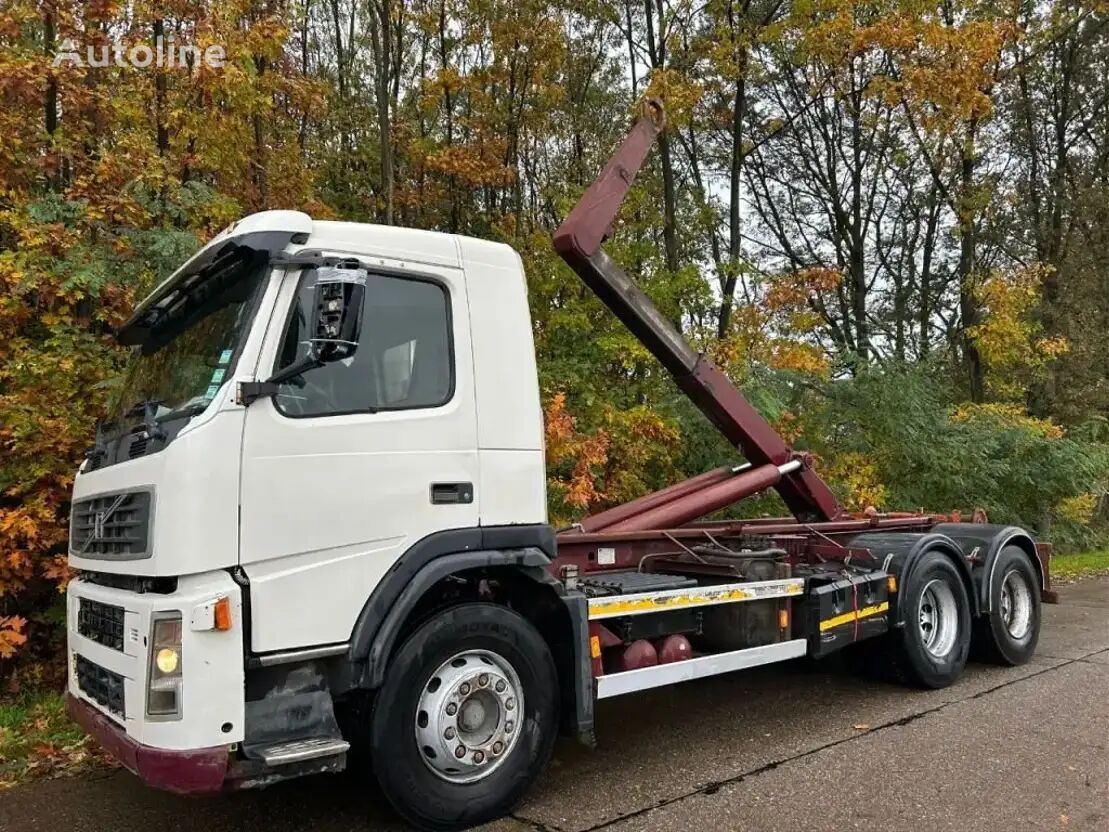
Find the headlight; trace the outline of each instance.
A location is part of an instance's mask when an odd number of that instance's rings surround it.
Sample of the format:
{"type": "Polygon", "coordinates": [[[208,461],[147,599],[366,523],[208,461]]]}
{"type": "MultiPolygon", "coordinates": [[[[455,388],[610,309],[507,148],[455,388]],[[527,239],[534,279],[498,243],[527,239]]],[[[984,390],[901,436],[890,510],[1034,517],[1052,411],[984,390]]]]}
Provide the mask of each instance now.
{"type": "Polygon", "coordinates": [[[179,613],[157,613],[153,621],[150,643],[150,664],[147,695],[147,714],[157,716],[177,716],[181,715],[182,653],[182,619],[179,613]]]}
{"type": "Polygon", "coordinates": [[[159,650],[155,658],[155,665],[160,673],[168,675],[174,673],[177,669],[179,665],[179,655],[178,651],[172,648],[167,647],[159,650]]]}

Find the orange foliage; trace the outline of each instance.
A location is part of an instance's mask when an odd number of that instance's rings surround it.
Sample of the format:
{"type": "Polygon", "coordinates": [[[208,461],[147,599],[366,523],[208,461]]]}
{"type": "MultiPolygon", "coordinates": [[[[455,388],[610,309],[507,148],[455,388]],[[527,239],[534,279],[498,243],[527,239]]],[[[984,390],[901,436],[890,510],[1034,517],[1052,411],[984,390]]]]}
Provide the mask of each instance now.
{"type": "MultiPolygon", "coordinates": [[[[44,6],[28,0],[0,4],[0,297],[0,659],[44,641],[51,628],[43,614],[67,579],[65,559],[69,490],[110,392],[104,381],[116,374],[123,354],[107,333],[128,315],[135,297],[166,275],[165,264],[150,261],[159,256],[178,263],[184,249],[254,208],[311,206],[311,171],[303,164],[297,143],[278,139],[283,126],[293,134],[302,114],[320,112],[323,85],[288,71],[281,61],[290,30],[283,15],[242,0],[219,4],[193,4],[176,34],[179,42],[223,45],[229,58],[223,72],[204,66],[158,70],[83,66],[70,60],[53,67],[51,50],[43,45],[44,6]],[[46,91],[52,82],[57,88],[57,130],[45,130],[46,91]]],[[[49,3],[56,46],[69,39],[82,50],[117,40],[125,47],[150,41],[152,22],[168,12],[155,3],[49,3]]]]}
{"type": "Polygon", "coordinates": [[[27,638],[24,632],[26,625],[26,619],[19,616],[0,616],[0,659],[6,659],[11,658],[19,647],[26,643],[27,638]]]}
{"type": "Polygon", "coordinates": [[[561,497],[561,502],[571,510],[588,509],[603,498],[597,487],[595,470],[608,461],[609,438],[604,431],[581,435],[577,431],[577,421],[567,410],[565,393],[560,392],[552,396],[545,408],[545,434],[547,462],[550,471],[564,471],[561,475],[556,474],[549,477],[548,486],[551,491],[561,497]]]}
{"type": "Polygon", "coordinates": [[[601,426],[592,431],[580,431],[577,420],[568,410],[565,392],[557,392],[547,400],[544,406],[549,500],[552,510],[552,522],[561,525],[574,518],[639,496],[677,476],[672,454],[676,450],[680,437],[676,428],[650,409],[643,407],[620,410],[607,406],[600,413],[601,426]]]}
{"type": "Polygon", "coordinates": [[[810,298],[818,294],[834,290],[843,281],[843,274],[838,270],[821,267],[814,267],[791,272],[783,273],[772,278],[767,292],[766,303],[769,309],[788,313],[799,313],[808,310],[810,298]]]}
{"type": "Polygon", "coordinates": [[[811,268],[772,276],[762,281],[763,296],[759,302],[737,306],[732,313],[729,330],[723,338],[714,338],[706,347],[714,361],[738,383],[743,383],[755,365],[826,378],[830,370],[827,354],[810,338],[822,323],[822,319],[813,309],[813,300],[817,295],[834,290],[842,280],[842,274],[834,269],[811,268]]]}

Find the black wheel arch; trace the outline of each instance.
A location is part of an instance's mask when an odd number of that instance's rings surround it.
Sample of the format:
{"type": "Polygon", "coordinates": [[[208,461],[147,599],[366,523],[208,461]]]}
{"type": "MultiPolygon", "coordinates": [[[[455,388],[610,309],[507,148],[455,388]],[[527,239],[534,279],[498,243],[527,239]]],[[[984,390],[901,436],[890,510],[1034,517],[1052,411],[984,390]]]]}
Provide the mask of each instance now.
{"type": "Polygon", "coordinates": [[[978,603],[977,614],[985,614],[992,611],[992,595],[990,591],[996,561],[1002,550],[1008,546],[1016,546],[1027,554],[1032,563],[1041,592],[1046,589],[1044,567],[1037,553],[1034,540],[1028,532],[1020,527],[995,524],[955,523],[945,523],[936,525],[933,531],[947,536],[955,541],[972,568],[973,592],[978,603]]]}
{"type": "Polygon", "coordinates": [[[560,678],[564,729],[587,742],[592,740],[593,718],[592,678],[589,660],[587,602],[580,593],[570,592],[547,571],[555,552],[554,532],[549,525],[528,525],[446,530],[424,537],[405,552],[374,589],[353,628],[342,687],[348,690],[375,690],[382,685],[391,656],[418,616],[421,604],[450,578],[495,577],[504,586],[507,598],[517,604],[521,613],[538,625],[552,652],[560,678]],[[540,621],[534,620],[540,607],[545,613],[540,621]]]}
{"type": "Polygon", "coordinates": [[[980,612],[980,604],[970,563],[959,544],[948,535],[934,529],[928,532],[868,532],[851,538],[850,547],[864,547],[870,550],[880,567],[896,578],[898,590],[893,596],[893,608],[890,620],[890,627],[900,627],[904,625],[900,588],[906,585],[918,567],[925,553],[936,550],[952,562],[963,581],[970,604],[971,617],[977,617],[980,612]]]}

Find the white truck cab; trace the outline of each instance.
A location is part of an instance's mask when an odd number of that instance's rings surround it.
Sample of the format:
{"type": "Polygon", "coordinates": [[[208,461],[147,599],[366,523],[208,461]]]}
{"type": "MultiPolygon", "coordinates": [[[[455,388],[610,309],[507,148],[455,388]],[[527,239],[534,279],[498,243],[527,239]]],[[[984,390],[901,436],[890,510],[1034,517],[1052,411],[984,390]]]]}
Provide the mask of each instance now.
{"type": "Polygon", "coordinates": [[[159,785],[186,790],[224,786],[227,749],[247,742],[247,668],[277,668],[347,651],[372,594],[401,557],[419,542],[459,539],[461,549],[479,549],[481,530],[516,527],[516,546],[547,538],[542,418],[524,274],[519,256],[506,245],[442,233],[312,219],[300,212],[272,211],[249,216],[217,236],[144,300],[119,337],[135,350],[112,424],[103,427],[74,484],[69,560],[78,575],[68,586],[70,696],[113,730],[126,762],[159,785]],[[239,388],[268,378],[315,352],[318,284],[339,275],[359,288],[357,350],[292,377],[247,407],[239,388]],[[200,748],[219,762],[197,769],[161,752],[184,751],[196,759],[200,748]]]}

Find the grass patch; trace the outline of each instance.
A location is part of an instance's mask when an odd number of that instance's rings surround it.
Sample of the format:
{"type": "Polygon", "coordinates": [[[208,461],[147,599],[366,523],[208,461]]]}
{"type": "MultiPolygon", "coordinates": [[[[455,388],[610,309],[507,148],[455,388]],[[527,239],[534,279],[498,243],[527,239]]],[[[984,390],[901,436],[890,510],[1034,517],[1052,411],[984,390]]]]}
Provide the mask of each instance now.
{"type": "Polygon", "coordinates": [[[1076,554],[1058,555],[1053,556],[1051,560],[1051,573],[1053,579],[1070,580],[1092,575],[1109,573],[1109,549],[1076,554]]]}
{"type": "Polygon", "coordinates": [[[72,773],[94,766],[104,759],[97,746],[66,714],[63,693],[38,691],[18,694],[13,698],[0,703],[0,790],[29,779],[72,773]]]}

